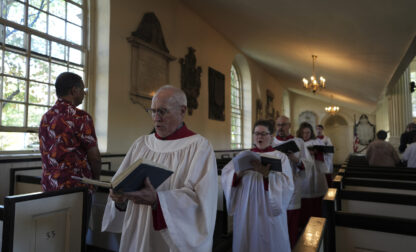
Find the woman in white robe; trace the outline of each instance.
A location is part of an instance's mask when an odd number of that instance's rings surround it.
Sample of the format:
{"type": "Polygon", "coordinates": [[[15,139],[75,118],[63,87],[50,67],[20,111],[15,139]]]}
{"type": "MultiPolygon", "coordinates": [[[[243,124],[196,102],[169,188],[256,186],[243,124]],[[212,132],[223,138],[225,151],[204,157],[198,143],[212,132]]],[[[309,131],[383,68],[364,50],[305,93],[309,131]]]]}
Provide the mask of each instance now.
{"type": "Polygon", "coordinates": [[[221,179],[227,205],[228,214],[233,216],[233,252],[256,251],[260,251],[264,252],[273,251],[285,252],[290,250],[286,212],[288,206],[294,190],[292,171],[288,158],[282,153],[273,149],[271,145],[273,137],[274,127],[274,121],[260,120],[254,126],[254,137],[255,147],[250,151],[266,153],[281,160],[282,168],[282,172],[269,171],[270,165],[262,166],[260,162],[251,162],[253,169],[244,171],[237,175],[234,165],[232,161],[223,168],[221,179]]]}
{"type": "MultiPolygon", "coordinates": [[[[302,226],[306,225],[311,216],[320,217],[322,214],[322,208],[321,206],[323,197],[326,193],[328,189],[325,174],[328,170],[327,166],[326,166],[323,153],[319,153],[311,149],[307,154],[313,162],[312,169],[308,169],[306,172],[302,187],[301,217],[301,224],[302,226]]],[[[315,145],[323,145],[323,142],[314,135],[312,126],[308,123],[304,122],[300,126],[299,130],[297,132],[297,137],[303,138],[305,148],[311,147],[315,145]]]]}

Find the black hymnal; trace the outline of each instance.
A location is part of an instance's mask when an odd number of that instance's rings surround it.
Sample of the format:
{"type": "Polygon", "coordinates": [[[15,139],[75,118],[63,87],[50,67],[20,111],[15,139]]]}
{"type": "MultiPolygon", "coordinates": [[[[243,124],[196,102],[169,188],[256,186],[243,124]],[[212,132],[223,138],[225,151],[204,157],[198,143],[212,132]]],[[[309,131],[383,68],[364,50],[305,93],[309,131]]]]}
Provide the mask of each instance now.
{"type": "Polygon", "coordinates": [[[232,161],[234,165],[234,167],[237,173],[241,172],[245,170],[253,169],[253,164],[252,166],[251,161],[255,160],[259,160],[263,165],[271,164],[270,170],[281,172],[282,170],[281,164],[281,160],[274,156],[264,153],[258,153],[247,150],[241,152],[235,157],[234,157],[232,161]]]}
{"type": "Polygon", "coordinates": [[[81,182],[107,188],[112,188],[114,191],[125,192],[137,191],[144,187],[144,182],[147,176],[149,178],[151,183],[155,189],[167,179],[173,172],[169,170],[161,165],[148,160],[140,159],[131,165],[121,172],[114,177],[111,182],[106,182],[84,178],[72,176],[73,179],[80,180],[81,182]]]}
{"type": "Polygon", "coordinates": [[[295,141],[293,140],[292,140],[285,143],[279,145],[275,147],[274,148],[274,149],[284,153],[286,154],[291,153],[295,153],[299,151],[299,149],[295,141]]]}
{"type": "Polygon", "coordinates": [[[281,160],[276,158],[270,157],[268,157],[264,155],[262,156],[261,157],[261,161],[262,165],[265,165],[270,164],[270,170],[273,171],[282,172],[282,169],[281,160]]]}
{"type": "Polygon", "coordinates": [[[306,148],[313,150],[315,150],[322,153],[334,153],[334,146],[318,145],[312,145],[314,146],[309,146],[306,148]]]}

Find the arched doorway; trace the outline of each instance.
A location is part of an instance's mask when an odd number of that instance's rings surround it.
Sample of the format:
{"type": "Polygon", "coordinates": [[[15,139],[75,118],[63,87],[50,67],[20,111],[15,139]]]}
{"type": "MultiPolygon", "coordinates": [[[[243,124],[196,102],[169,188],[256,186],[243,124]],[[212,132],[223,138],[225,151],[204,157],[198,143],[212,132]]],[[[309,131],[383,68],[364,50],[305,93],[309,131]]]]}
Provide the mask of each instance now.
{"type": "Polygon", "coordinates": [[[323,124],[325,129],[325,134],[330,137],[335,149],[334,158],[334,164],[342,164],[348,156],[351,151],[352,144],[350,140],[351,136],[351,132],[349,128],[347,120],[343,116],[339,115],[331,115],[327,118],[323,124]]]}

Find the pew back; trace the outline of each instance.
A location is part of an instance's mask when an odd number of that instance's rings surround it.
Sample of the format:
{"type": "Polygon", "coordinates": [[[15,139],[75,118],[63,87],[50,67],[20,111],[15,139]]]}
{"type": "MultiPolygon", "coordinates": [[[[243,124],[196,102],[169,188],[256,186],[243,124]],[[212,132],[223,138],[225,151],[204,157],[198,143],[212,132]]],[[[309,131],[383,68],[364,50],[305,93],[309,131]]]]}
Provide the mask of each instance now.
{"type": "Polygon", "coordinates": [[[43,193],[35,193],[22,195],[10,196],[5,197],[4,214],[4,225],[3,229],[8,231],[3,233],[2,246],[2,252],[21,251],[66,251],[70,252],[81,251],[85,251],[85,241],[87,214],[87,193],[86,189],[80,188],[74,189],[43,193]]]}

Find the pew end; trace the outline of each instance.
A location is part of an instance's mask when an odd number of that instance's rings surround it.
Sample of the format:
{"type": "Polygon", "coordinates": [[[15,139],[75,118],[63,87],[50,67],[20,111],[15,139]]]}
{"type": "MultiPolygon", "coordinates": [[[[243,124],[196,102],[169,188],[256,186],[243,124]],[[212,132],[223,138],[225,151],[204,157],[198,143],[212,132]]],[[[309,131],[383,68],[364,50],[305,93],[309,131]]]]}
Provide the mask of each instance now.
{"type": "Polygon", "coordinates": [[[326,219],[318,217],[311,217],[308,222],[303,233],[299,238],[292,252],[318,252],[316,251],[322,252],[324,251],[324,247],[323,243],[326,226],[326,219]]]}
{"type": "Polygon", "coordinates": [[[83,188],[76,189],[39,193],[35,193],[11,196],[6,196],[4,202],[4,213],[2,241],[2,252],[21,251],[66,251],[70,252],[81,251],[85,251],[85,240],[87,216],[87,190],[83,188]]]}

